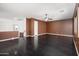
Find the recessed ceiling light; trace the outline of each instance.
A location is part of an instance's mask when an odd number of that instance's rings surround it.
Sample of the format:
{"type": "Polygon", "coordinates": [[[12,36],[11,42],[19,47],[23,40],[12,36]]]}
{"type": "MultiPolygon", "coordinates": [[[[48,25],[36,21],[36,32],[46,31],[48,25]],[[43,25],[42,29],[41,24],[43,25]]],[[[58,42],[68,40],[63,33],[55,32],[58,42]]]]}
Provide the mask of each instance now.
{"type": "Polygon", "coordinates": [[[60,10],[61,13],[65,11],[64,10],[60,10]]]}

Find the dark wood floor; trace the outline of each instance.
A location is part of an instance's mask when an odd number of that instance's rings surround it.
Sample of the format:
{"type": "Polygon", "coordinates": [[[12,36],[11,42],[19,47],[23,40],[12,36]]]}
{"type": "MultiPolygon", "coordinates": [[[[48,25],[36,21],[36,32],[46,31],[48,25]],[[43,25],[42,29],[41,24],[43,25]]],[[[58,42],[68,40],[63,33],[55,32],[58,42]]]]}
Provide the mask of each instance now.
{"type": "Polygon", "coordinates": [[[77,55],[75,49],[72,38],[66,37],[57,36],[47,35],[42,35],[44,36],[39,36],[38,39],[38,47],[35,51],[34,48],[34,38],[32,37],[27,37],[25,41],[24,39],[26,38],[23,39],[19,38],[21,39],[12,40],[4,42],[0,42],[0,55],[3,56],[76,56],[77,55]]]}

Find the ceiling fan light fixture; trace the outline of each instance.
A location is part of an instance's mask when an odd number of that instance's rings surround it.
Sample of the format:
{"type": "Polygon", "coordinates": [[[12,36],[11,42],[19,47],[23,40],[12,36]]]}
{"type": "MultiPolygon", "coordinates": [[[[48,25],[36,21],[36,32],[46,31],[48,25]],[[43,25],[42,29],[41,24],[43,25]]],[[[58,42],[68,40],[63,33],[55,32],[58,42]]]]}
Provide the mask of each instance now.
{"type": "Polygon", "coordinates": [[[46,22],[48,19],[48,14],[47,15],[46,13],[44,18],[46,22]]]}

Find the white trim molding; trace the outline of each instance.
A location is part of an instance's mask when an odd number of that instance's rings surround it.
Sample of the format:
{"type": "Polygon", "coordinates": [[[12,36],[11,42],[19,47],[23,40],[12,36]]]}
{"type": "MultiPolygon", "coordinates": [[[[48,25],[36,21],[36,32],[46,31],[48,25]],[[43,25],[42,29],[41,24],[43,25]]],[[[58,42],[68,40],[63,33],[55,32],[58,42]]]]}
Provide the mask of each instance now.
{"type": "Polygon", "coordinates": [[[46,34],[53,35],[62,36],[71,37],[75,37],[73,35],[61,34],[52,33],[48,33],[46,34]]]}
{"type": "Polygon", "coordinates": [[[44,35],[48,34],[49,35],[53,35],[62,36],[71,37],[75,37],[72,35],[62,34],[50,33],[40,33],[42,34],[34,35],[28,35],[25,37],[31,37],[44,35]]]}
{"type": "Polygon", "coordinates": [[[77,55],[79,56],[79,52],[75,41],[73,38],[74,45],[76,50],[77,55]]]}
{"type": "Polygon", "coordinates": [[[43,34],[33,35],[26,35],[26,37],[32,37],[37,36],[46,35],[48,33],[41,33],[43,34]]]}
{"type": "Polygon", "coordinates": [[[16,37],[12,38],[4,39],[0,40],[0,42],[2,42],[12,40],[18,39],[20,37],[16,37]]]}

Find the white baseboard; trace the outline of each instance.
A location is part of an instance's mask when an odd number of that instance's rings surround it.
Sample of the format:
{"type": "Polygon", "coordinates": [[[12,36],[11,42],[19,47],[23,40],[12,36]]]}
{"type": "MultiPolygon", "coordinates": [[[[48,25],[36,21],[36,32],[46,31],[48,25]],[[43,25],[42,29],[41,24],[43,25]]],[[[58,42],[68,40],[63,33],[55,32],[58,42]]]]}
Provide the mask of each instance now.
{"type": "Polygon", "coordinates": [[[75,41],[73,38],[74,45],[76,50],[77,55],[79,56],[79,52],[75,41]]]}
{"type": "Polygon", "coordinates": [[[0,40],[0,42],[2,42],[12,40],[18,39],[20,37],[16,37],[12,38],[4,39],[0,40]]]}
{"type": "Polygon", "coordinates": [[[69,37],[73,37],[73,35],[61,34],[52,33],[48,33],[46,34],[52,35],[63,36],[69,37]]]}
{"type": "Polygon", "coordinates": [[[73,35],[70,35],[62,34],[50,33],[41,33],[43,34],[33,35],[28,35],[25,37],[31,37],[44,35],[48,34],[51,35],[63,36],[69,37],[73,37],[73,35]]]}
{"type": "Polygon", "coordinates": [[[26,37],[32,37],[37,36],[46,35],[48,33],[41,33],[43,34],[33,35],[26,35],[26,37]]]}

